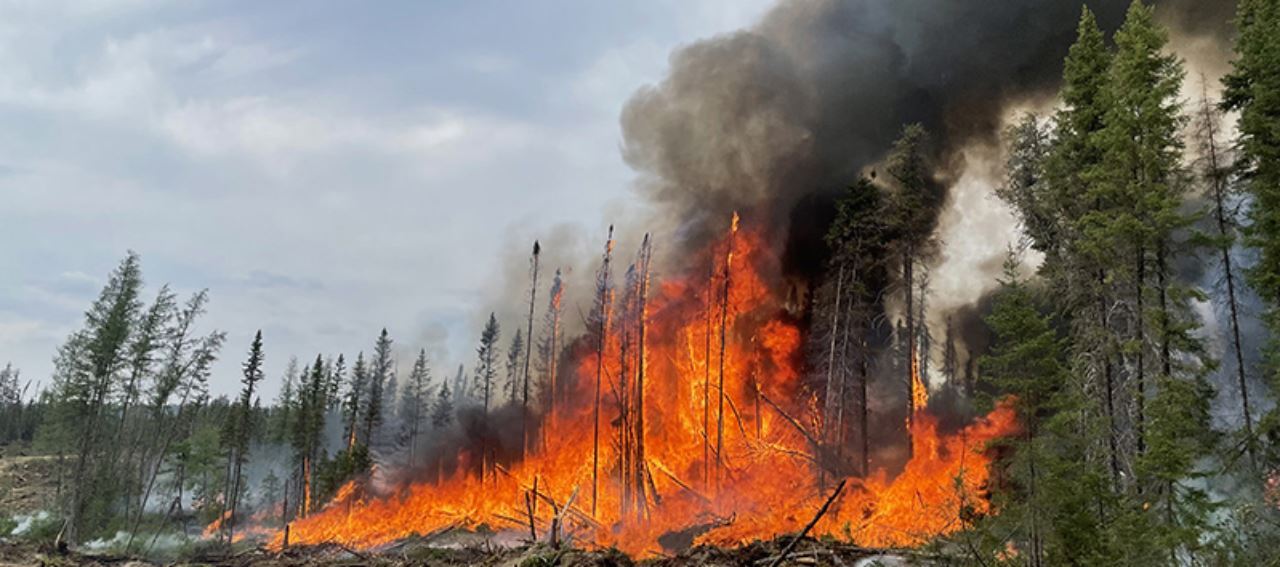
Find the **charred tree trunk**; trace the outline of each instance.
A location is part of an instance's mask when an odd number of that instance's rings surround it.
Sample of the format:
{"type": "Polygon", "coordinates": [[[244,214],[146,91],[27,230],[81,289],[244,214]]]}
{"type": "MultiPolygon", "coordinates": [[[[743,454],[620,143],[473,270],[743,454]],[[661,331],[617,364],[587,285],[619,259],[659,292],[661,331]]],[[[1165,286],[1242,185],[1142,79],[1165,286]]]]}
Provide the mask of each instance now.
{"type": "MultiPolygon", "coordinates": [[[[1107,425],[1108,458],[1113,490],[1118,491],[1120,475],[1118,436],[1115,407],[1115,380],[1110,350],[1108,344],[1102,344],[1098,350],[1098,355],[1103,359],[1104,397],[1104,407],[1107,425]]],[[[1099,330],[1105,334],[1108,330],[1107,304],[1105,274],[1104,270],[1098,270],[1097,275],[1099,310],[1099,330]]]]}
{"type": "Polygon", "coordinates": [[[1137,393],[1135,402],[1136,412],[1135,418],[1136,442],[1136,455],[1145,454],[1145,412],[1146,390],[1145,362],[1146,338],[1146,322],[1144,301],[1145,281],[1146,276],[1145,247],[1140,245],[1137,252],[1136,277],[1134,287],[1136,305],[1135,326],[1137,344],[1136,361],[1136,372],[1135,376],[1137,393]]]}
{"type": "Polygon", "coordinates": [[[529,374],[531,355],[533,348],[533,324],[539,268],[540,245],[538,241],[534,242],[531,262],[531,281],[526,340],[529,346],[525,348],[522,375],[521,434],[521,458],[523,459],[528,448],[529,404],[529,374]]]}
{"type": "Polygon", "coordinates": [[[839,334],[842,295],[845,266],[841,263],[837,273],[834,303],[830,320],[826,376],[826,410],[823,422],[828,427],[823,436],[825,442],[831,443],[833,435],[839,436],[840,418],[843,400],[837,400],[835,371],[836,365],[836,347],[839,334]],[[831,427],[832,422],[836,427],[831,427]]]}
{"type": "Polygon", "coordinates": [[[714,263],[708,267],[708,282],[705,309],[705,331],[703,402],[702,433],[703,447],[703,490],[709,490],[711,485],[710,480],[710,450],[709,413],[710,400],[709,395],[711,374],[710,369],[712,353],[711,349],[712,325],[712,306],[715,284],[714,263]]]}
{"type": "Polygon", "coordinates": [[[868,395],[869,361],[868,342],[865,336],[860,340],[861,348],[858,361],[859,381],[859,414],[860,454],[861,474],[865,479],[869,474],[869,435],[868,412],[868,395]]]}
{"type": "Polygon", "coordinates": [[[717,473],[716,484],[718,488],[722,479],[723,469],[724,406],[726,394],[724,387],[724,379],[727,349],[727,333],[730,297],[732,286],[732,263],[739,218],[736,211],[733,215],[725,260],[723,289],[721,297],[719,339],[720,344],[718,382],[717,438],[716,443],[716,455],[717,473]]]}
{"type": "Polygon", "coordinates": [[[648,514],[648,504],[645,491],[647,471],[647,459],[645,451],[645,395],[647,316],[647,296],[649,287],[650,269],[652,250],[650,237],[646,233],[642,247],[640,264],[637,315],[637,345],[634,444],[635,456],[633,461],[637,500],[637,514],[642,518],[648,514]]]}
{"type": "Polygon", "coordinates": [[[907,342],[906,357],[906,380],[908,388],[907,436],[908,458],[914,455],[914,446],[913,431],[915,414],[916,384],[916,340],[914,294],[914,251],[912,247],[908,247],[904,254],[903,263],[903,285],[905,293],[905,318],[906,324],[905,333],[907,342]]]}
{"type": "Polygon", "coordinates": [[[610,312],[609,272],[613,243],[613,229],[612,224],[609,229],[597,292],[598,313],[597,330],[597,363],[594,398],[593,421],[592,491],[592,516],[596,515],[598,500],[599,474],[600,413],[602,392],[603,366],[610,312]]]}
{"type": "Polygon", "coordinates": [[[1256,451],[1253,435],[1253,430],[1239,319],[1239,302],[1237,297],[1235,268],[1231,253],[1233,237],[1235,232],[1234,225],[1227,212],[1228,188],[1227,174],[1222,165],[1217,139],[1216,115],[1206,93],[1203,97],[1202,127],[1203,147],[1206,155],[1211,194],[1214,201],[1214,218],[1219,238],[1219,251],[1224,272],[1228,311],[1231,328],[1232,349],[1236,365],[1236,378],[1240,396],[1244,431],[1246,439],[1245,448],[1252,463],[1256,464],[1256,451]]]}

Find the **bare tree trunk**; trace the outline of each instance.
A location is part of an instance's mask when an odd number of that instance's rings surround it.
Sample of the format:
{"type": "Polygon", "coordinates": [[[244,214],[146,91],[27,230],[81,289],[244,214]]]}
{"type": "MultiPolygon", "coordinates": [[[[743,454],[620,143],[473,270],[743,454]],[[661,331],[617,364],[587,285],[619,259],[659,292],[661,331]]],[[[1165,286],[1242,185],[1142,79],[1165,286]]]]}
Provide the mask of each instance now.
{"type": "Polygon", "coordinates": [[[905,293],[906,328],[905,332],[907,343],[906,378],[908,389],[907,436],[908,458],[914,455],[914,445],[913,432],[915,413],[916,383],[916,340],[914,298],[914,247],[908,247],[904,254],[903,263],[903,285],[905,293]]]}
{"type": "Polygon", "coordinates": [[[861,340],[861,350],[858,363],[860,392],[859,399],[860,438],[861,444],[860,456],[862,477],[866,478],[869,474],[869,435],[868,412],[868,397],[869,357],[867,341],[865,335],[861,340]]]}
{"type": "Polygon", "coordinates": [[[521,427],[522,433],[521,458],[523,459],[528,448],[529,440],[528,436],[529,416],[529,378],[530,356],[534,346],[533,331],[533,324],[539,267],[540,244],[536,240],[533,247],[531,263],[531,283],[526,340],[529,346],[524,351],[521,427]]]}
{"type": "Polygon", "coordinates": [[[600,408],[601,404],[604,353],[607,340],[608,322],[610,310],[610,300],[608,288],[610,262],[613,244],[613,228],[611,224],[608,233],[608,237],[601,272],[601,280],[597,291],[599,307],[597,332],[598,336],[597,353],[597,363],[594,400],[593,428],[592,487],[592,517],[596,514],[598,501],[599,479],[600,408]]]}
{"type": "Polygon", "coordinates": [[[834,307],[831,312],[827,358],[826,381],[826,409],[823,422],[827,427],[824,437],[824,441],[831,442],[832,429],[829,424],[833,421],[838,422],[839,418],[832,414],[838,414],[836,407],[835,364],[836,343],[839,332],[839,318],[841,306],[845,265],[841,262],[837,275],[834,307]]]}
{"type": "Polygon", "coordinates": [[[1227,180],[1222,168],[1217,141],[1217,126],[1214,113],[1206,92],[1203,98],[1202,131],[1209,169],[1209,177],[1214,204],[1214,215],[1220,238],[1219,252],[1223,266],[1231,327],[1233,352],[1236,364],[1236,378],[1241,399],[1243,426],[1246,438],[1246,449],[1252,463],[1256,465],[1256,450],[1253,437],[1253,430],[1239,320],[1239,303],[1237,299],[1234,264],[1231,255],[1231,237],[1235,233],[1227,214],[1227,180]]]}
{"type": "Polygon", "coordinates": [[[709,410],[710,400],[709,396],[710,384],[711,345],[712,327],[712,304],[714,293],[714,263],[708,267],[708,283],[705,310],[706,327],[705,331],[703,402],[702,437],[703,443],[703,490],[709,490],[711,485],[710,480],[710,453],[709,410]]]}
{"type": "Polygon", "coordinates": [[[635,456],[634,460],[638,516],[642,518],[647,514],[648,506],[645,489],[645,480],[647,473],[647,459],[645,451],[645,402],[644,395],[645,389],[647,314],[647,298],[650,274],[650,262],[652,253],[650,237],[646,233],[642,247],[642,257],[640,263],[640,273],[637,314],[638,324],[636,375],[635,416],[634,434],[635,438],[635,456]]]}
{"type": "MultiPolygon", "coordinates": [[[[1106,414],[1108,431],[1109,461],[1113,490],[1118,491],[1120,475],[1119,454],[1115,406],[1115,387],[1111,355],[1106,345],[1102,345],[1097,353],[1103,360],[1103,367],[1105,394],[1104,406],[1106,414]]],[[[1099,287],[1099,325],[1100,333],[1105,334],[1109,331],[1107,312],[1107,299],[1105,293],[1105,273],[1102,269],[1097,274],[1097,283],[1099,287]]]]}
{"type": "Polygon", "coordinates": [[[1136,387],[1137,391],[1136,400],[1136,454],[1141,455],[1146,451],[1145,436],[1145,425],[1146,379],[1145,375],[1146,325],[1146,319],[1144,311],[1144,288],[1146,275],[1145,246],[1140,246],[1137,252],[1136,279],[1134,288],[1136,303],[1135,329],[1138,346],[1136,357],[1136,387]]]}
{"type": "Polygon", "coordinates": [[[725,265],[723,289],[721,300],[719,337],[720,344],[718,388],[717,435],[716,450],[717,475],[716,482],[718,489],[722,479],[723,471],[723,453],[724,405],[726,393],[724,389],[724,377],[726,357],[728,314],[732,281],[732,261],[739,218],[736,211],[733,216],[725,261],[725,265]]]}

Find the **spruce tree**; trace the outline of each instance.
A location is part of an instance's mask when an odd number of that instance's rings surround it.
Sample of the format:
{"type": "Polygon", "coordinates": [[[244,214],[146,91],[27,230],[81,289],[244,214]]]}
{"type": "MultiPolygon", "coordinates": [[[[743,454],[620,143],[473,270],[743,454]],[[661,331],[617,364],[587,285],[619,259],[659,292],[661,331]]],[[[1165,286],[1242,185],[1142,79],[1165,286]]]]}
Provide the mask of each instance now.
{"type": "Polygon", "coordinates": [[[1140,521],[1121,525],[1134,543],[1126,548],[1130,561],[1150,561],[1139,541],[1153,546],[1164,561],[1194,561],[1199,541],[1208,527],[1210,508],[1204,492],[1195,482],[1202,474],[1197,465],[1212,449],[1208,403],[1212,392],[1204,378],[1212,366],[1197,335],[1199,324],[1189,304],[1204,299],[1203,294],[1175,278],[1172,267],[1179,256],[1188,252],[1185,230],[1194,220],[1182,212],[1187,185],[1181,161],[1183,150],[1181,131],[1185,123],[1178,97],[1183,77],[1181,61],[1166,52],[1167,32],[1156,22],[1153,9],[1135,0],[1115,38],[1117,48],[1104,92],[1108,107],[1099,136],[1104,158],[1093,174],[1100,194],[1118,205],[1106,215],[1093,215],[1088,225],[1095,244],[1106,246],[1120,262],[1113,264],[1112,279],[1120,284],[1116,291],[1130,309],[1124,351],[1129,366],[1133,445],[1126,447],[1133,461],[1135,506],[1141,507],[1140,521]]]}
{"type": "MultiPolygon", "coordinates": [[[[1257,251],[1258,259],[1246,272],[1247,281],[1264,302],[1263,320],[1270,331],[1270,341],[1266,349],[1266,382],[1272,395],[1280,391],[1280,0],[1240,0],[1236,22],[1239,32],[1232,72],[1226,79],[1224,108],[1239,112],[1239,167],[1250,201],[1248,211],[1249,224],[1245,230],[1245,243],[1257,251]]],[[[1263,464],[1270,468],[1280,465],[1280,412],[1273,408],[1258,423],[1258,435],[1265,439],[1255,444],[1262,449],[1263,464]]]]}
{"type": "Polygon", "coordinates": [[[363,356],[363,352],[359,352],[352,371],[352,376],[343,405],[343,413],[347,451],[352,450],[356,445],[361,443],[359,435],[359,424],[364,408],[367,403],[365,395],[368,379],[368,370],[363,356]]]}
{"type": "Polygon", "coordinates": [[[239,502],[245,487],[242,483],[242,468],[247,463],[250,441],[253,435],[252,420],[252,410],[256,385],[262,380],[263,351],[262,332],[258,330],[252,342],[248,358],[242,366],[243,374],[241,381],[243,386],[237,403],[230,414],[232,424],[228,454],[231,465],[231,474],[228,483],[230,487],[226,494],[228,514],[228,519],[225,523],[228,542],[234,541],[234,531],[239,502]]]}
{"type": "Polygon", "coordinates": [[[403,436],[408,449],[408,463],[411,467],[416,464],[415,455],[418,443],[418,437],[422,426],[429,414],[431,383],[430,369],[425,350],[421,349],[404,388],[404,394],[402,398],[402,407],[400,412],[403,422],[403,436]]]}
{"type": "Polygon", "coordinates": [[[476,350],[477,354],[477,365],[475,369],[475,379],[474,386],[477,390],[476,394],[482,398],[484,412],[487,414],[490,410],[493,393],[494,382],[497,375],[497,345],[500,335],[500,328],[494,313],[491,313],[489,318],[482,331],[479,344],[476,350]]]}
{"type": "Polygon", "coordinates": [[[520,398],[523,376],[524,339],[522,330],[518,328],[513,336],[506,355],[505,370],[506,378],[504,384],[504,391],[508,403],[514,403],[520,398]]]}
{"type": "Polygon", "coordinates": [[[920,290],[922,261],[932,253],[936,243],[933,237],[936,214],[944,196],[942,187],[931,178],[928,149],[929,138],[925,129],[920,124],[910,124],[903,129],[888,158],[888,170],[897,185],[892,195],[891,220],[901,267],[899,286],[904,298],[904,318],[903,335],[898,339],[905,343],[903,368],[908,395],[907,422],[908,446],[913,447],[911,430],[918,401],[926,396],[920,366],[919,337],[925,330],[917,312],[921,303],[920,290]]]}
{"type": "Polygon", "coordinates": [[[1012,404],[1022,428],[1022,435],[1008,443],[1014,450],[1009,476],[1011,489],[998,494],[1002,522],[1016,527],[1015,538],[1026,552],[1029,565],[1038,566],[1045,563],[1047,546],[1055,526],[1043,477],[1050,468],[1047,462],[1050,444],[1046,443],[1043,419],[1052,411],[1054,398],[1065,390],[1066,377],[1060,341],[1046,316],[1040,314],[1025,283],[1021,278],[1016,254],[1011,251],[1005,263],[1000,293],[990,314],[985,319],[995,336],[993,348],[979,360],[982,379],[1000,394],[1009,396],[1004,403],[1012,404]]]}
{"type": "Polygon", "coordinates": [[[449,426],[453,420],[453,395],[450,391],[449,385],[446,381],[442,386],[432,408],[431,421],[433,428],[438,430],[449,426]]]}
{"type": "Polygon", "coordinates": [[[369,374],[369,384],[363,420],[365,443],[372,448],[381,441],[381,426],[384,421],[384,390],[393,371],[392,348],[392,341],[389,336],[387,330],[383,328],[376,342],[374,353],[369,374]]]}

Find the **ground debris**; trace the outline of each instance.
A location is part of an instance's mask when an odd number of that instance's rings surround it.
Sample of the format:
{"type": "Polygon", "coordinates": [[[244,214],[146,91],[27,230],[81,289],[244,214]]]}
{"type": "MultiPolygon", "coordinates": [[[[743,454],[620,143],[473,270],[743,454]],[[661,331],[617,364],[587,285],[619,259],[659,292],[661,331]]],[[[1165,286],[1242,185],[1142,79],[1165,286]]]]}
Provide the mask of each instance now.
{"type": "MultiPolygon", "coordinates": [[[[639,566],[662,567],[711,566],[755,567],[768,564],[776,559],[794,536],[730,548],[703,545],[669,556],[636,560],[616,550],[608,549],[587,550],[563,547],[557,549],[542,543],[515,547],[475,544],[460,546],[434,546],[425,538],[415,538],[376,550],[358,550],[336,543],[291,547],[280,552],[261,547],[238,550],[208,550],[176,562],[150,562],[139,558],[71,551],[60,553],[50,546],[0,540],[0,567],[35,565],[54,567],[81,565],[105,567],[238,567],[261,566],[269,567],[426,566],[452,567],[471,566],[494,567],[626,567],[639,566]]],[[[907,551],[879,550],[805,537],[787,555],[784,565],[855,567],[870,565],[906,565],[908,557],[918,564],[922,558],[907,551]]]]}

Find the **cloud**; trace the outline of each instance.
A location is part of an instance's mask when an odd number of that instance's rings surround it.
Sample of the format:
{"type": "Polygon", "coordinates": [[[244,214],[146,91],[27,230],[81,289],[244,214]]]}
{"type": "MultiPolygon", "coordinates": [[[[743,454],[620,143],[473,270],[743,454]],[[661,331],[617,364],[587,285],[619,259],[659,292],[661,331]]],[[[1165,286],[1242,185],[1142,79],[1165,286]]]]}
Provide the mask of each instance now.
{"type": "MultiPolygon", "coordinates": [[[[303,29],[293,11],[262,2],[164,3],[152,0],[22,0],[0,4],[0,116],[7,126],[0,138],[0,188],[7,200],[0,217],[6,238],[0,241],[0,353],[35,378],[49,375],[54,347],[77,325],[104,278],[129,248],[141,253],[150,297],[166,281],[183,295],[208,287],[212,303],[202,327],[230,333],[211,385],[215,394],[234,390],[237,365],[255,330],[262,327],[268,347],[268,373],[276,377],[292,353],[304,358],[370,349],[379,328],[388,327],[404,357],[426,347],[437,370],[471,361],[473,320],[506,300],[486,293],[506,272],[504,249],[513,234],[552,241],[552,228],[571,222],[599,223],[602,210],[628,211],[631,174],[618,156],[617,110],[636,86],[660,78],[671,46],[738,25],[753,9],[718,0],[709,9],[673,2],[576,10],[582,19],[558,19],[530,34],[499,33],[514,25],[482,10],[452,7],[444,20],[434,4],[401,10],[318,0],[303,29]],[[468,32],[459,36],[433,26],[446,19],[468,32]],[[637,12],[647,25],[634,26],[637,12]]],[[[502,15],[517,21],[526,7],[502,15]]]]}

